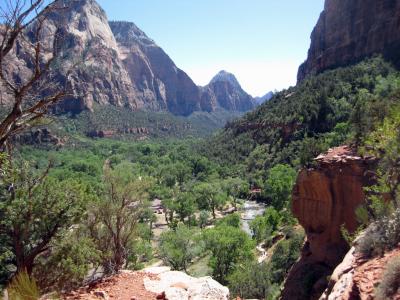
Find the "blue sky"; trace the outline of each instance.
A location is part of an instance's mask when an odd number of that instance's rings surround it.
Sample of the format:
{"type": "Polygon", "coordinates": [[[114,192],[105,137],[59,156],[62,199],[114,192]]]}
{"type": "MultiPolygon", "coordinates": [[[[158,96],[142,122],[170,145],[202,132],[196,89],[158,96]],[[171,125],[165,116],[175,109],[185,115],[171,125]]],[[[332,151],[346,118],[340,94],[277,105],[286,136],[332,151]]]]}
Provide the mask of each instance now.
{"type": "Polygon", "coordinates": [[[323,8],[323,0],[161,0],[98,0],[99,4],[104,8],[110,20],[118,20],[133,21],[169,55],[179,68],[183,69],[198,85],[206,85],[218,71],[223,69],[235,74],[244,89],[255,97],[275,89],[279,90],[295,84],[298,65],[305,60],[310,42],[310,34],[323,8]]]}

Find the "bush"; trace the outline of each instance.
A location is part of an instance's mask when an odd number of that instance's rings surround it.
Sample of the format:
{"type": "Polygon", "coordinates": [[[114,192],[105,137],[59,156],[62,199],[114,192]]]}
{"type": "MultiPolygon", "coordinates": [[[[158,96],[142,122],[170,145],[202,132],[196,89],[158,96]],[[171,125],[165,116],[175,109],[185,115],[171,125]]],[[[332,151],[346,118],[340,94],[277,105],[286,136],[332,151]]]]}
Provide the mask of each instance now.
{"type": "Polygon", "coordinates": [[[391,259],[388,263],[385,272],[384,272],[380,283],[376,289],[375,292],[376,297],[378,300],[391,299],[391,297],[400,293],[400,257],[398,256],[391,259]]]}
{"type": "Polygon", "coordinates": [[[34,271],[35,278],[37,278],[40,286],[47,291],[51,291],[45,289],[70,290],[80,286],[88,274],[91,268],[98,266],[100,259],[100,254],[91,240],[86,238],[77,238],[69,234],[60,242],[55,245],[54,246],[49,257],[40,257],[34,271]]]}
{"type": "Polygon", "coordinates": [[[376,221],[367,228],[364,235],[360,238],[356,246],[356,250],[360,253],[366,257],[370,257],[376,255],[380,255],[384,253],[384,251],[392,249],[397,246],[400,241],[400,209],[396,209],[392,214],[388,216],[384,216],[379,220],[376,221]]]}

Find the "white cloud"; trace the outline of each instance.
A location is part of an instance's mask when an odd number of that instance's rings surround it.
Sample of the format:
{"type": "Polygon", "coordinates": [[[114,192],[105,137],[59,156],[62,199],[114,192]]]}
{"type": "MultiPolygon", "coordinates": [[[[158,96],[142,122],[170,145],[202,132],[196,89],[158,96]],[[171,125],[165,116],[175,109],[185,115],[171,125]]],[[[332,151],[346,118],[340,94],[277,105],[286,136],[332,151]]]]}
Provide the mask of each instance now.
{"type": "Polygon", "coordinates": [[[296,84],[296,79],[299,62],[295,61],[238,61],[236,62],[228,62],[216,63],[212,65],[198,65],[182,67],[194,81],[196,84],[204,86],[211,80],[211,78],[221,70],[225,70],[234,74],[245,91],[254,96],[260,96],[274,89],[280,90],[296,84]]]}

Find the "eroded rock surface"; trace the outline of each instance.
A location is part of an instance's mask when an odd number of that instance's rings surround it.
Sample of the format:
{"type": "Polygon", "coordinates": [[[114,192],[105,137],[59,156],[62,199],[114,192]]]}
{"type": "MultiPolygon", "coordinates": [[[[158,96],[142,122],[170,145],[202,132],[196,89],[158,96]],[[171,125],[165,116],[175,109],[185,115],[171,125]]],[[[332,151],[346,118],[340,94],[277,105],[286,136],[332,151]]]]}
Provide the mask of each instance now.
{"type": "Polygon", "coordinates": [[[86,299],[102,299],[135,300],[152,300],[157,299],[180,300],[229,300],[229,290],[210,277],[195,278],[190,276],[183,272],[177,271],[171,271],[169,267],[152,267],[139,271],[123,271],[119,274],[103,279],[98,282],[65,295],[63,299],[71,300],[86,299]]]}
{"type": "Polygon", "coordinates": [[[400,46],[400,2],[396,0],[326,0],[324,9],[311,35],[311,45],[308,52],[308,58],[300,67],[298,73],[298,81],[302,80],[308,75],[314,73],[319,73],[325,70],[358,62],[364,58],[372,55],[376,53],[381,54],[398,64],[400,58],[399,54],[400,46]]]}
{"type": "Polygon", "coordinates": [[[286,282],[282,299],[318,299],[327,284],[325,277],[331,274],[333,270],[342,260],[349,248],[341,233],[341,227],[344,226],[349,232],[353,232],[358,226],[355,212],[356,208],[365,201],[364,187],[373,183],[372,173],[368,171],[375,166],[375,159],[359,157],[353,150],[346,146],[331,149],[326,153],[316,158],[317,167],[310,169],[304,169],[300,171],[292,195],[292,210],[305,230],[307,239],[302,251],[301,258],[293,267],[286,282]]]}

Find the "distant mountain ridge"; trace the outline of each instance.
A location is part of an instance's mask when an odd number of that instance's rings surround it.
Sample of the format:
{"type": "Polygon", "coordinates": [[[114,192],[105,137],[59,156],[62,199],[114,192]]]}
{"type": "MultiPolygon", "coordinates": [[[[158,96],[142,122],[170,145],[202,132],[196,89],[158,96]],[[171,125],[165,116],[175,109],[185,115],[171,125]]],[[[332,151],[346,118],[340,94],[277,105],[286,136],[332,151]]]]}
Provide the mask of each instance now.
{"type": "Polygon", "coordinates": [[[260,105],[269,100],[274,96],[274,92],[271,91],[269,92],[264,95],[260,97],[255,97],[254,100],[258,105],[260,105]]]}
{"type": "MultiPolygon", "coordinates": [[[[44,26],[45,36],[49,38],[45,41],[47,50],[56,51],[53,46],[56,38],[62,36],[62,40],[55,44],[61,45],[61,49],[56,49],[62,55],[56,71],[59,82],[67,82],[71,94],[56,109],[61,112],[67,112],[78,113],[86,109],[92,110],[95,103],[127,108],[131,110],[167,111],[176,115],[187,116],[197,111],[213,112],[219,107],[231,111],[243,112],[254,108],[254,100],[242,90],[237,82],[232,86],[214,91],[215,86],[198,87],[186,73],[177,67],[170,57],[150,38],[132,22],[118,21],[109,22],[105,12],[95,0],[58,0],[53,4],[56,9],[49,14],[44,26]],[[82,62],[69,71],[75,58],[81,58],[82,62]],[[71,73],[67,78],[66,73],[71,73]]],[[[21,49],[15,49],[7,67],[9,71],[9,77],[18,80],[27,76],[31,71],[21,49]]],[[[27,30],[26,35],[31,38],[36,27],[35,22],[27,30]]]]}

